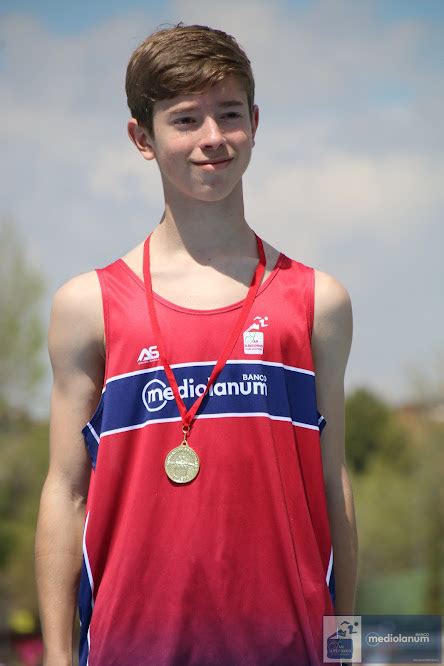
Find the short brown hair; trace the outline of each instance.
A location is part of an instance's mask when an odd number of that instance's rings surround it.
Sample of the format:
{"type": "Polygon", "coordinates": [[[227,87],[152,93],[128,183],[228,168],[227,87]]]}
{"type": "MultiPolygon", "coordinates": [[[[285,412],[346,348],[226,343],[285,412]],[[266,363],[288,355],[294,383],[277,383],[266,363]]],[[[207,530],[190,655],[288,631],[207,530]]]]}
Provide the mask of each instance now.
{"type": "Polygon", "coordinates": [[[203,92],[232,73],[237,76],[247,95],[250,117],[253,118],[253,112],[255,84],[250,61],[244,51],[233,37],[225,32],[201,25],[192,25],[186,26],[181,22],[174,26],[158,30],[149,35],[133,52],[127,67],[125,86],[128,106],[133,117],[154,137],[153,124],[153,110],[155,102],[175,97],[179,95],[203,92]]]}

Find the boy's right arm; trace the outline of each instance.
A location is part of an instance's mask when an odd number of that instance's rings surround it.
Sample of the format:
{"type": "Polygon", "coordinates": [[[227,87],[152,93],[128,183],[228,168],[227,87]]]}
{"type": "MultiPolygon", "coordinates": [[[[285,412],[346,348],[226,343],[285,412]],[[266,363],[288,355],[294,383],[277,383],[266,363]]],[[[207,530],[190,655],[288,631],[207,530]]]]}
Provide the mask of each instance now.
{"type": "Polygon", "coordinates": [[[45,666],[63,666],[72,664],[73,625],[75,620],[78,586],[82,563],[82,541],[86,502],[91,467],[81,431],[93,414],[100,399],[103,382],[105,358],[101,291],[96,272],[91,272],[74,278],[60,288],[54,296],[50,322],[48,344],[53,372],[53,384],[51,400],[50,439],[50,461],[48,473],[41,496],[35,546],[36,578],[45,648],[45,666]]]}

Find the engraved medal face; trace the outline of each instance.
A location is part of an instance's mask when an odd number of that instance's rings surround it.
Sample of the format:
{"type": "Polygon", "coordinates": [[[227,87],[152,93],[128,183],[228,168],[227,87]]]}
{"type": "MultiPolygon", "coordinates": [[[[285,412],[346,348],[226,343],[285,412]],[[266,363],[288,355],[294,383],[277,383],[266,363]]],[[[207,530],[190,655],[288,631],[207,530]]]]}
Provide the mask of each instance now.
{"type": "Polygon", "coordinates": [[[165,470],[169,478],[176,483],[187,483],[195,478],[199,471],[199,459],[195,451],[188,445],[181,445],[171,450],[167,455],[165,461],[165,470]]]}

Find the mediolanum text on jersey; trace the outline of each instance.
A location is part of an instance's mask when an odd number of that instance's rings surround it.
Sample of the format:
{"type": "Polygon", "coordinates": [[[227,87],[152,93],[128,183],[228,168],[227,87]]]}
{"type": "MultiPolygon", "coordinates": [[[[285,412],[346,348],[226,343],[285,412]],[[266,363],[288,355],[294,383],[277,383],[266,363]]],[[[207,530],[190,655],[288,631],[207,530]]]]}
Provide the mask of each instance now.
{"type": "MultiPolygon", "coordinates": [[[[268,396],[266,379],[266,375],[250,375],[243,375],[243,381],[238,381],[216,382],[209,390],[209,397],[236,396],[261,395],[268,396]]],[[[174,400],[174,396],[171,388],[158,378],[154,378],[147,383],[142,392],[142,398],[146,409],[150,412],[159,411],[170,401],[174,400]]],[[[206,385],[202,383],[196,384],[193,378],[185,378],[182,383],[178,386],[179,392],[182,399],[199,397],[205,392],[206,385]]]]}

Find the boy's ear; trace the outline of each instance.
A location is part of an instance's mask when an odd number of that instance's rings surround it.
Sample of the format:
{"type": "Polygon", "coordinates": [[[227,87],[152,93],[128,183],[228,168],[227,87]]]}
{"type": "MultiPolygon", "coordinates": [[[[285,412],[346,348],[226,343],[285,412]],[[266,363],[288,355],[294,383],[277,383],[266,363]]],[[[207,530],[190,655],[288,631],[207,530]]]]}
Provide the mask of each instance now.
{"type": "Polygon", "coordinates": [[[252,144],[254,147],[255,143],[255,136],[257,129],[259,121],[259,107],[255,104],[253,107],[252,129],[252,144]]]}
{"type": "Polygon", "coordinates": [[[138,124],[138,122],[135,118],[131,118],[128,122],[127,129],[129,137],[141,154],[144,159],[151,160],[155,158],[154,143],[147,129],[141,125],[138,124]]]}

